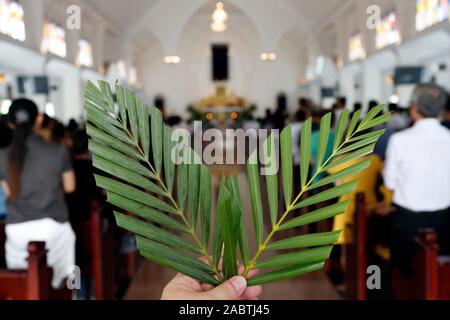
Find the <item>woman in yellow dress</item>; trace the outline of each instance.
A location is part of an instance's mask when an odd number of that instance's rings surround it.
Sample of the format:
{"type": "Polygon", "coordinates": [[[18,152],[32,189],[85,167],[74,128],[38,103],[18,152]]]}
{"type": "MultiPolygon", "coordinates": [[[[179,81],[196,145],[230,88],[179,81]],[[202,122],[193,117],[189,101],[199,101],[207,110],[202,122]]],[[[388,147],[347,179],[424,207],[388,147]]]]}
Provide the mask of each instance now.
{"type": "MultiPolygon", "coordinates": [[[[359,180],[354,192],[340,197],[339,201],[351,200],[346,210],[343,214],[339,215],[334,218],[333,229],[334,231],[343,230],[337,244],[346,244],[352,242],[351,235],[348,231],[347,225],[352,225],[354,220],[355,201],[354,201],[356,193],[364,193],[367,207],[369,212],[376,206],[378,201],[376,196],[377,188],[377,184],[378,176],[382,173],[383,164],[382,160],[376,155],[369,155],[359,159],[353,160],[341,165],[335,167],[329,170],[330,174],[337,172],[366,159],[371,159],[371,162],[368,168],[354,175],[339,180],[335,183],[338,185],[348,182],[355,179],[359,179],[359,180]]],[[[382,191],[385,195],[385,202],[389,203],[390,194],[382,191]]]]}

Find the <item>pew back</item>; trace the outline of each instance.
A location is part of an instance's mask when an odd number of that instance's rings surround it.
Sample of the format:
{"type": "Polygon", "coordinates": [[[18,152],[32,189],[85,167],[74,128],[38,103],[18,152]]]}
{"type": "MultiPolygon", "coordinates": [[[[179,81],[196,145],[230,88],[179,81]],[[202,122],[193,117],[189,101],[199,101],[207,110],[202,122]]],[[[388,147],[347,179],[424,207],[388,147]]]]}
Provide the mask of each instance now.
{"type": "Polygon", "coordinates": [[[355,195],[355,210],[354,214],[353,225],[346,225],[352,235],[352,242],[345,245],[345,275],[346,295],[348,299],[361,300],[366,300],[366,278],[367,256],[366,250],[367,238],[367,212],[365,198],[365,196],[362,192],[355,195]]]}
{"type": "Polygon", "coordinates": [[[15,271],[3,269],[0,269],[0,300],[10,299],[27,300],[45,300],[50,298],[50,282],[51,272],[47,265],[45,243],[43,242],[31,242],[28,246],[28,251],[29,255],[28,260],[28,269],[15,271]]]}

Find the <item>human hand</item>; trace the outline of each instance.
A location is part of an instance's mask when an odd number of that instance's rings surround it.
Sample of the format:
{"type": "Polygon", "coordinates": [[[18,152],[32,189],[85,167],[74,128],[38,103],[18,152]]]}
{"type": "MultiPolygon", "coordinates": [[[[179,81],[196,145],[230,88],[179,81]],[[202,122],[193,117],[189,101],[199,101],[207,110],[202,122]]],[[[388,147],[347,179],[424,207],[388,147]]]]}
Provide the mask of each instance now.
{"type": "MultiPolygon", "coordinates": [[[[257,286],[247,287],[247,280],[242,276],[236,276],[227,280],[218,286],[214,287],[208,284],[201,283],[190,277],[180,273],[179,273],[165,286],[160,300],[256,300],[262,291],[261,286],[257,286]]],[[[258,270],[251,270],[248,275],[248,279],[257,274],[258,270]]],[[[243,268],[242,265],[239,269],[239,274],[243,274],[243,268]]]]}

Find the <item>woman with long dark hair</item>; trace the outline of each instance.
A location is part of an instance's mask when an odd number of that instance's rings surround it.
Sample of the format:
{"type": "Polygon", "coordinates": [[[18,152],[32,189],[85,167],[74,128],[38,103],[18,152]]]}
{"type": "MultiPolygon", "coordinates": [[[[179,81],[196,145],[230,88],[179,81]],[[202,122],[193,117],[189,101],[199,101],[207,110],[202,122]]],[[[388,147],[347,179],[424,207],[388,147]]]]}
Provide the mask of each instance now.
{"type": "Polygon", "coordinates": [[[43,118],[39,115],[37,106],[31,101],[26,99],[16,99],[11,105],[8,115],[9,126],[13,129],[12,140],[9,147],[0,151],[0,181],[7,197],[6,240],[5,248],[7,268],[12,269],[22,269],[27,267],[27,246],[30,241],[45,241],[48,252],[47,257],[48,265],[53,268],[53,276],[52,285],[56,288],[61,286],[63,280],[68,274],[70,268],[74,265],[75,253],[75,237],[68,220],[68,212],[64,199],[64,193],[72,193],[75,189],[75,179],[68,150],[62,145],[46,142],[37,134],[43,118]]]}

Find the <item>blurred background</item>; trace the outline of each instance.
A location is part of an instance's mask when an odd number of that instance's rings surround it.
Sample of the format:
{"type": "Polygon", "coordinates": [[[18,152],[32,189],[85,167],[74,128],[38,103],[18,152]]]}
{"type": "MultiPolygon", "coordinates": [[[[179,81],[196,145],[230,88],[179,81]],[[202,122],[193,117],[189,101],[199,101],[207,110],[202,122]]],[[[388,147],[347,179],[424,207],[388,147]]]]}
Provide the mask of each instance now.
{"type": "MultiPolygon", "coordinates": [[[[450,295],[450,260],[446,255],[450,247],[445,234],[450,234],[450,205],[449,144],[450,112],[448,93],[450,86],[450,0],[244,0],[211,1],[207,0],[0,0],[0,151],[0,177],[4,187],[0,197],[0,299],[159,299],[163,287],[174,274],[140,258],[137,254],[133,236],[115,227],[111,210],[95,185],[86,134],[83,92],[87,81],[108,80],[112,85],[117,80],[163,112],[165,120],[172,128],[185,128],[194,133],[193,120],[202,121],[204,128],[247,128],[281,129],[289,123],[293,126],[294,164],[298,167],[300,127],[311,116],[316,130],[321,116],[330,111],[336,117],[345,109],[364,114],[381,102],[392,115],[391,121],[380,129],[387,130],[375,149],[372,165],[362,173],[356,193],[350,196],[352,203],[344,218],[290,231],[289,235],[341,229],[345,231],[324,271],[267,286],[262,298],[273,299],[448,299],[450,295]],[[38,226],[44,231],[32,238],[14,236],[27,233],[21,224],[46,217],[44,213],[33,217],[34,207],[25,199],[25,185],[30,190],[27,196],[48,199],[47,206],[59,201],[41,187],[45,180],[31,174],[42,167],[42,177],[50,176],[58,165],[63,182],[64,203],[62,216],[52,207],[59,224],[69,223],[73,233],[65,243],[73,243],[77,278],[72,281],[75,287],[69,291],[32,282],[38,277],[50,283],[52,278],[42,267],[42,247],[25,246],[32,240],[44,240],[51,235],[48,224],[38,226]],[[17,144],[18,128],[28,124],[27,137],[38,136],[40,140],[32,145],[47,152],[48,158],[20,161],[19,172],[28,174],[28,179],[20,176],[21,187],[16,196],[24,201],[18,210],[13,203],[11,145],[17,144]],[[408,243],[409,257],[392,257],[392,250],[398,252],[400,243],[408,243]],[[18,97],[34,101],[38,117],[24,101],[13,103],[18,97]],[[397,273],[393,261],[399,259],[407,271],[397,273]],[[390,138],[406,132],[393,145],[390,138]],[[26,217],[20,216],[21,210],[28,212],[26,217]]],[[[245,167],[216,164],[214,168],[216,185],[221,173],[237,172],[244,195],[247,199],[245,167]]],[[[49,256],[46,261],[50,264],[61,258],[49,256]]],[[[223,140],[225,151],[229,141],[223,140]]],[[[34,149],[28,146],[29,156],[34,149]]]]}

